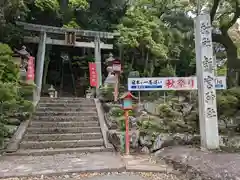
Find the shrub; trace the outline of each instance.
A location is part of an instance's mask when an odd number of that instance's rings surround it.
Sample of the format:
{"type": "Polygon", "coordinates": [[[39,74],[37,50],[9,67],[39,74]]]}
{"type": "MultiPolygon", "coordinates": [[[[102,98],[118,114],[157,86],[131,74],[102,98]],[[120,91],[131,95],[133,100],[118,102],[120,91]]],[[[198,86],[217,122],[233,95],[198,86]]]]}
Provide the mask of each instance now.
{"type": "Polygon", "coordinates": [[[21,89],[24,89],[21,84],[20,79],[19,67],[16,65],[12,57],[12,51],[10,47],[8,45],[0,43],[0,146],[5,137],[9,137],[9,129],[8,129],[6,124],[8,124],[8,119],[15,117],[21,118],[21,120],[24,120],[33,110],[33,106],[31,102],[24,99],[23,93],[21,93],[21,89]]]}

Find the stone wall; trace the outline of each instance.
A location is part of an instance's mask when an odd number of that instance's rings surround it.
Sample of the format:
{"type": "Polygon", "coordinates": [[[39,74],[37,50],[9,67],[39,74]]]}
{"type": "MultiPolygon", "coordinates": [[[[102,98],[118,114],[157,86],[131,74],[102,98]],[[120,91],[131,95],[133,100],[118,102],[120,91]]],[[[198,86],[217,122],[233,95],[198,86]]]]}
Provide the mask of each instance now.
{"type": "MultiPolygon", "coordinates": [[[[152,153],[166,147],[177,146],[191,145],[196,146],[200,146],[200,136],[198,135],[184,134],[173,134],[161,133],[155,136],[151,135],[144,134],[136,130],[134,131],[130,131],[130,133],[131,147],[133,151],[140,151],[144,153],[152,153]]],[[[220,145],[222,149],[233,152],[236,151],[240,150],[240,136],[229,137],[225,136],[220,136],[220,145]]],[[[121,147],[121,142],[122,134],[123,132],[116,130],[109,130],[108,133],[108,137],[109,141],[113,144],[116,150],[120,151],[121,147]]]]}

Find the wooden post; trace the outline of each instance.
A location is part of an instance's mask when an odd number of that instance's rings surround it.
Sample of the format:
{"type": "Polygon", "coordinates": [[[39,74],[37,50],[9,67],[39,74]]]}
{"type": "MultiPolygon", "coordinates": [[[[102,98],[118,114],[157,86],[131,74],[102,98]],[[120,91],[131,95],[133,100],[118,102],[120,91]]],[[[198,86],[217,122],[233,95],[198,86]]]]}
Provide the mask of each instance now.
{"type": "Polygon", "coordinates": [[[125,111],[125,129],[126,127],[125,132],[125,147],[126,155],[129,155],[130,148],[130,144],[129,131],[129,113],[128,112],[130,111],[126,110],[125,111]]]}
{"type": "Polygon", "coordinates": [[[115,75],[116,79],[116,81],[114,89],[114,101],[117,102],[118,101],[118,97],[119,91],[118,92],[119,88],[118,90],[119,79],[119,75],[117,72],[115,75]]]}
{"type": "Polygon", "coordinates": [[[119,98],[124,101],[123,102],[122,106],[124,108],[122,109],[126,112],[124,113],[125,119],[125,147],[126,155],[129,155],[130,149],[130,145],[129,128],[129,110],[133,110],[133,102],[132,102],[134,98],[136,101],[137,97],[134,96],[129,92],[125,93],[124,94],[124,95],[119,98]]]}
{"type": "Polygon", "coordinates": [[[46,41],[47,37],[46,32],[42,32],[40,35],[40,41],[38,47],[37,57],[36,68],[36,80],[35,78],[37,89],[37,95],[39,99],[41,95],[42,84],[42,80],[44,67],[45,54],[46,48],[46,41]]]}

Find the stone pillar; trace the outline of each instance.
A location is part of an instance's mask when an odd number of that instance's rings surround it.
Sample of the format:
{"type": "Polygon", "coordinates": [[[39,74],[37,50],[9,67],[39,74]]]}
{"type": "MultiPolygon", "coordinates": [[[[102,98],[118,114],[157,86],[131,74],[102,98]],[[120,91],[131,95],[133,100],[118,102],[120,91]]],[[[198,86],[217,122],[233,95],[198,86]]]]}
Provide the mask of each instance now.
{"type": "Polygon", "coordinates": [[[195,41],[196,59],[197,77],[198,87],[199,109],[199,115],[201,140],[201,144],[203,148],[211,149],[215,149],[219,148],[218,120],[217,113],[216,100],[215,79],[213,54],[212,35],[211,28],[212,28],[209,14],[202,14],[196,17],[195,28],[195,41]]]}
{"type": "Polygon", "coordinates": [[[41,32],[40,36],[40,40],[39,42],[37,55],[36,68],[36,78],[35,78],[37,89],[37,95],[39,99],[41,95],[42,82],[44,66],[45,55],[46,45],[46,38],[47,40],[46,32],[41,32]]]}
{"type": "Polygon", "coordinates": [[[103,86],[102,85],[102,76],[101,61],[101,52],[100,43],[100,39],[99,37],[95,37],[95,50],[94,52],[95,56],[95,60],[97,72],[97,81],[98,81],[96,89],[97,95],[98,97],[99,93],[99,87],[103,86]]]}

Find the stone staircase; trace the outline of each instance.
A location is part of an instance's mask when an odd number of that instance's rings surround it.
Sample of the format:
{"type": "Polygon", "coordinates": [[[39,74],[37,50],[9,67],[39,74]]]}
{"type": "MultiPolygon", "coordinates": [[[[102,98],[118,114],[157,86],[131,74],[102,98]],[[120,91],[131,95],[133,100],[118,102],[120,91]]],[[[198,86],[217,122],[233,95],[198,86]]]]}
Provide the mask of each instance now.
{"type": "Polygon", "coordinates": [[[39,103],[36,111],[33,117],[19,146],[19,150],[13,154],[16,155],[48,155],[60,153],[85,152],[91,152],[108,151],[111,149],[105,148],[101,128],[100,126],[95,103],[93,99],[77,98],[60,98],[54,99],[46,98],[42,98],[39,103]]]}

